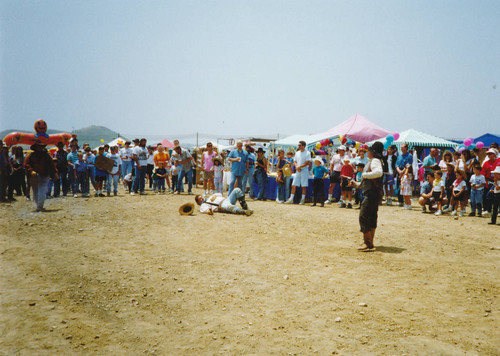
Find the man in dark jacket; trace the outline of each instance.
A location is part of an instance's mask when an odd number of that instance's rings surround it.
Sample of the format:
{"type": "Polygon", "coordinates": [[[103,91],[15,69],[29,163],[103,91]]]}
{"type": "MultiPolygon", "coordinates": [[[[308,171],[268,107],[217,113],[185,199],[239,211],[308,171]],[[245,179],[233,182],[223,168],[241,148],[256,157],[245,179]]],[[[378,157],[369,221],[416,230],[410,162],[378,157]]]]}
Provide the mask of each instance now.
{"type": "Polygon", "coordinates": [[[44,204],[50,175],[54,173],[57,181],[57,170],[53,161],[49,154],[45,149],[46,145],[42,144],[40,141],[36,141],[30,148],[34,151],[25,159],[25,164],[26,170],[30,177],[35,202],[37,207],[36,211],[44,211],[44,204]]]}

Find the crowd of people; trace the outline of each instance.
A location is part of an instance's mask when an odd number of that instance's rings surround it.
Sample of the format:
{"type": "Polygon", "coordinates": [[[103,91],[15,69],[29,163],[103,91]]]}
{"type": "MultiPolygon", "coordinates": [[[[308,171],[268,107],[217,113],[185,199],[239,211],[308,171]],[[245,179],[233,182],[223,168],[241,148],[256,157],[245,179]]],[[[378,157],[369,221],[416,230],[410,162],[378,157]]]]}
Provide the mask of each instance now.
{"type": "MultiPolygon", "coordinates": [[[[366,193],[362,186],[363,174],[370,161],[367,154],[369,148],[363,144],[357,148],[341,145],[327,157],[317,155],[313,158],[304,141],[300,142],[295,152],[280,149],[275,152],[267,152],[260,146],[256,151],[252,145],[238,141],[234,149],[219,152],[210,141],[199,151],[190,152],[175,140],[171,150],[161,145],[147,146],[146,138],[125,142],[123,147],[104,145],[93,151],[87,143],[79,144],[77,137],[72,137],[68,148],[59,142],[56,151],[50,154],[42,143],[38,142],[31,146],[32,153],[26,155],[21,146],[6,147],[2,144],[0,184],[0,202],[15,200],[14,194],[31,199],[31,190],[39,210],[43,210],[43,200],[62,196],[89,197],[91,185],[95,197],[117,195],[120,182],[130,195],[146,194],[146,187],[158,194],[182,194],[187,183],[187,194],[191,195],[196,176],[203,181],[203,197],[216,193],[224,195],[224,175],[228,174],[231,178],[226,182],[228,197],[236,187],[255,200],[266,200],[266,182],[270,174],[276,177],[276,203],[296,203],[297,188],[301,188],[299,204],[305,204],[307,187],[311,178],[313,187],[312,206],[336,203],[342,208],[359,208],[366,193]],[[328,196],[324,197],[324,181],[328,177],[330,182],[328,196]],[[104,169],[102,163],[104,158],[113,164],[104,169]],[[339,184],[340,196],[334,196],[335,188],[339,184]]],[[[422,212],[432,212],[438,216],[449,212],[455,216],[463,216],[470,204],[470,216],[491,216],[491,223],[496,223],[500,193],[500,157],[498,144],[492,143],[483,158],[480,149],[453,152],[447,150],[441,153],[435,148],[431,148],[421,164],[406,143],[398,149],[394,144],[383,150],[381,158],[384,169],[380,185],[381,199],[380,204],[393,205],[396,201],[404,209],[412,210],[412,197],[418,194],[422,212]]]]}

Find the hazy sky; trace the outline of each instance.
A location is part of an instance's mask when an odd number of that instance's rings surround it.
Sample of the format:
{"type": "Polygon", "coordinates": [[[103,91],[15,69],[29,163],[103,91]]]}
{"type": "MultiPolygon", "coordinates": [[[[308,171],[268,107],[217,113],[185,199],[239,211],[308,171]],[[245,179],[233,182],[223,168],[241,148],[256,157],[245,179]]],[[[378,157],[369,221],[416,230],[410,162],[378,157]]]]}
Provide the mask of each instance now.
{"type": "Polygon", "coordinates": [[[69,130],[97,123],[122,133],[171,135],[198,132],[227,135],[291,134],[323,132],[358,112],[391,132],[412,128],[446,137],[477,136],[486,132],[500,133],[500,1],[461,0],[301,1],[150,1],[0,0],[0,128],[31,129],[36,118],[45,118],[50,128],[69,130]]]}

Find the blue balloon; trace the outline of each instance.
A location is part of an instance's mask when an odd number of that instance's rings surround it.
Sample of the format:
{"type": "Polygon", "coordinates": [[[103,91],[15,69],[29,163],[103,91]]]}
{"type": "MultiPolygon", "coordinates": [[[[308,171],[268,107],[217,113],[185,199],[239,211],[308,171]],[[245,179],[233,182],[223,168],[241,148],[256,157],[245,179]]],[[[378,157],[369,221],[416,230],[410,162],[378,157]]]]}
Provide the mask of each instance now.
{"type": "Polygon", "coordinates": [[[387,142],[385,142],[384,145],[384,149],[388,149],[388,148],[390,144],[387,142]]]}
{"type": "Polygon", "coordinates": [[[469,150],[474,150],[472,149],[476,148],[476,144],[473,143],[469,146],[468,147],[469,150]]]}
{"type": "Polygon", "coordinates": [[[394,136],[392,135],[388,135],[386,138],[387,142],[392,143],[394,140],[394,136]]]}
{"type": "Polygon", "coordinates": [[[465,150],[466,146],[464,144],[460,144],[458,147],[458,149],[464,148],[465,150]]]}

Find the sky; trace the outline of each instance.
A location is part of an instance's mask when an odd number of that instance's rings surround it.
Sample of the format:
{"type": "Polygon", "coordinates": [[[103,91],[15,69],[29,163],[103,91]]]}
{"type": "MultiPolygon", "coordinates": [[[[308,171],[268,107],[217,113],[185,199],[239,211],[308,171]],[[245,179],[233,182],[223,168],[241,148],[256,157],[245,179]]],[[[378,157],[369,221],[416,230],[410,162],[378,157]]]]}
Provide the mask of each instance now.
{"type": "Polygon", "coordinates": [[[0,129],[32,129],[35,119],[44,118],[50,127],[68,131],[92,125],[101,125],[132,136],[149,135],[188,135],[198,132],[210,135],[246,136],[304,134],[323,132],[358,113],[389,131],[399,132],[411,128],[448,138],[476,137],[487,132],[500,134],[500,1],[422,0],[298,1],[260,0],[194,1],[0,0],[0,129]]]}

